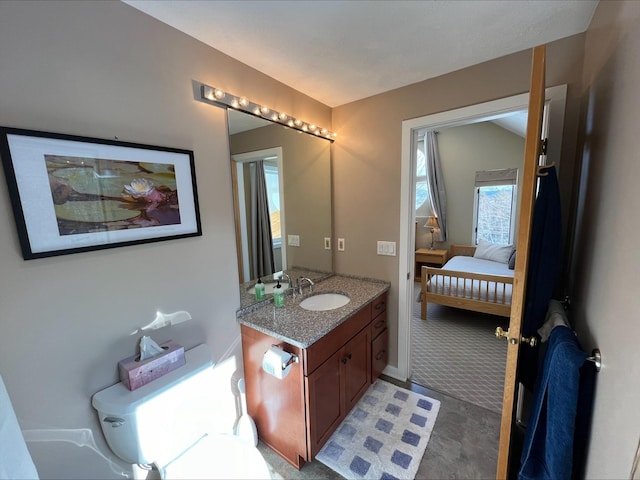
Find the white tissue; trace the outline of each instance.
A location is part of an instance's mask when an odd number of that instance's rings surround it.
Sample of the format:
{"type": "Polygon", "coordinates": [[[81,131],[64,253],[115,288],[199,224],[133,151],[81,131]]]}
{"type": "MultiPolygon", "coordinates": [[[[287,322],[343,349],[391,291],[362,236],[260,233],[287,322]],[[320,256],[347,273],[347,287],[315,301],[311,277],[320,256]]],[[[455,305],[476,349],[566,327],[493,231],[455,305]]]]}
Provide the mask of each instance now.
{"type": "Polygon", "coordinates": [[[143,336],[140,341],[140,360],[143,361],[153,357],[165,351],[159,345],[148,336],[143,336]]]}
{"type": "Polygon", "coordinates": [[[293,356],[292,354],[284,351],[276,346],[272,346],[263,356],[262,367],[265,372],[279,379],[284,379],[290,372],[293,365],[289,363],[293,356]]]}

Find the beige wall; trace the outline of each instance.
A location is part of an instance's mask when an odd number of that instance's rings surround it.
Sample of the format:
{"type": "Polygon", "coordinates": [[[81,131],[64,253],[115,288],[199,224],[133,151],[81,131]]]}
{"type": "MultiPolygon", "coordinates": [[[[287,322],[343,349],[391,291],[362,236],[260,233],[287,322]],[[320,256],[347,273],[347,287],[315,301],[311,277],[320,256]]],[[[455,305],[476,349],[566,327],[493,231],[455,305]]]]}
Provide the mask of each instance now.
{"type": "MultiPolygon", "coordinates": [[[[397,343],[398,257],[376,255],[376,240],[399,241],[401,138],[402,121],[514,95],[528,91],[531,59],[531,51],[524,51],[399,89],[338,107],[333,110],[333,130],[339,135],[333,147],[334,183],[334,236],[345,238],[346,252],[336,252],[334,263],[337,272],[384,279],[391,282],[389,317],[390,325],[390,364],[397,365],[397,343]]],[[[563,216],[567,218],[571,196],[577,126],[579,115],[579,100],[584,36],[578,35],[552,43],[547,48],[547,86],[568,84],[561,166],[559,173],[562,186],[563,216]]]]}
{"type": "Polygon", "coordinates": [[[640,302],[637,280],[640,269],[640,256],[637,252],[640,236],[638,181],[640,173],[638,125],[640,121],[640,56],[640,2],[600,2],[586,36],[584,71],[585,86],[580,158],[582,169],[580,174],[581,192],[575,238],[575,263],[573,298],[575,326],[586,350],[596,347],[601,349],[605,366],[598,375],[590,449],[586,474],[588,478],[630,478],[633,456],[639,441],[640,423],[640,351],[638,344],[640,337],[640,302]]]}
{"type": "MultiPolygon", "coordinates": [[[[173,147],[194,150],[203,235],[199,237],[28,261],[22,259],[4,175],[0,174],[0,333],[0,368],[23,429],[91,429],[101,450],[110,457],[90,402],[91,394],[117,381],[116,361],[133,354],[140,334],[129,335],[155,318],[157,310],[168,313],[186,309],[194,320],[152,333],[159,342],[170,337],[189,348],[205,341],[217,360],[226,352],[233,358],[221,368],[221,391],[231,392],[231,378],[239,364],[239,347],[231,350],[240,333],[234,316],[239,300],[226,118],[225,110],[195,101],[194,80],[226,89],[319,125],[330,126],[330,109],[118,1],[25,2],[1,1],[0,6],[0,125],[173,147]]],[[[42,477],[79,478],[118,477],[98,455],[86,448],[51,443],[30,445],[42,477]]]]}

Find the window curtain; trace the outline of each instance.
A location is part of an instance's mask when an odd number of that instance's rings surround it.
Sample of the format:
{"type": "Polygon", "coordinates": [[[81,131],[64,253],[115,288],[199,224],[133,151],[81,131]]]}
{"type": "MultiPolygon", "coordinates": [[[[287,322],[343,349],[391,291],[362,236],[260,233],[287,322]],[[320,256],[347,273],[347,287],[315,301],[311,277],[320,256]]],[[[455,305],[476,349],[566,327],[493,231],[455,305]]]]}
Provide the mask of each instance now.
{"type": "Polygon", "coordinates": [[[256,278],[273,274],[275,271],[272,236],[266,182],[263,161],[259,161],[254,164],[254,171],[251,180],[251,223],[252,227],[251,244],[253,261],[252,264],[252,278],[256,278]]]}
{"type": "Polygon", "coordinates": [[[446,208],[446,195],[443,175],[438,148],[436,132],[432,130],[426,132],[424,141],[425,147],[427,178],[427,183],[431,205],[433,211],[438,220],[439,229],[434,232],[437,241],[442,242],[447,240],[448,236],[448,232],[446,208]]]}

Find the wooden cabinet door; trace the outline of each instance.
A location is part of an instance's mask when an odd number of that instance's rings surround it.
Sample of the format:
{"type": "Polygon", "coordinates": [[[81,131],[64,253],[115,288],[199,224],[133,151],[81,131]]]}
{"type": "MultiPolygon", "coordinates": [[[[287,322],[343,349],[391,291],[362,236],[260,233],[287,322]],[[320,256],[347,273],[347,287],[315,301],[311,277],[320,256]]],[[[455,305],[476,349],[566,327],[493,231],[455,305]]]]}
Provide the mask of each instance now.
{"type": "Polygon", "coordinates": [[[370,328],[365,328],[349,342],[343,347],[340,361],[342,365],[342,375],[344,379],[346,407],[346,412],[350,411],[351,409],[366,391],[370,385],[371,381],[371,345],[370,328]]]}
{"type": "Polygon", "coordinates": [[[376,337],[372,342],[371,360],[372,366],[372,375],[371,382],[375,381],[380,375],[388,363],[388,330],[386,329],[376,337]]]}
{"type": "Polygon", "coordinates": [[[341,376],[341,361],[343,357],[343,352],[341,349],[328,359],[309,376],[305,377],[307,410],[307,443],[309,451],[309,460],[313,459],[318,452],[343,419],[346,414],[344,409],[345,399],[343,382],[341,376]]]}

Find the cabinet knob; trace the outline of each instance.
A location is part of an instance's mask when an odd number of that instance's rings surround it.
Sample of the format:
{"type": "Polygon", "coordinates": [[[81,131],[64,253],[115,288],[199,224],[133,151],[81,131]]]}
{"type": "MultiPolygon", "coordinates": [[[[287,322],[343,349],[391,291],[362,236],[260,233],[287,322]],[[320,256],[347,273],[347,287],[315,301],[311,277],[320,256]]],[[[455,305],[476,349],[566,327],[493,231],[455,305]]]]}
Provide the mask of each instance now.
{"type": "Polygon", "coordinates": [[[352,354],[350,353],[341,359],[341,362],[344,364],[348,363],[346,362],[352,358],[352,354]]]}
{"type": "Polygon", "coordinates": [[[380,360],[385,357],[386,351],[386,350],[382,350],[375,356],[376,360],[380,360]]]}

